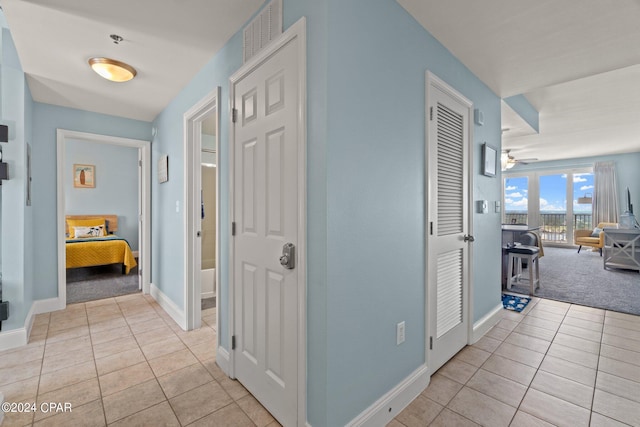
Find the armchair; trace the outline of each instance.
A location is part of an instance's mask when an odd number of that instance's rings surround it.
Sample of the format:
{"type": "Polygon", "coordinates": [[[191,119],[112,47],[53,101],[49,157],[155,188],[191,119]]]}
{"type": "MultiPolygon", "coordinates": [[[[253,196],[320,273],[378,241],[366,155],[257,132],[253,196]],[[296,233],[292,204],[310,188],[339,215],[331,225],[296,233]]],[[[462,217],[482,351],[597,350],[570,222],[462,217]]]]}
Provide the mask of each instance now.
{"type": "Polygon", "coordinates": [[[583,246],[588,246],[599,249],[600,255],[602,257],[602,249],[604,246],[604,232],[601,230],[605,227],[617,227],[617,223],[612,223],[602,222],[597,225],[597,227],[600,231],[597,236],[593,236],[594,231],[590,230],[574,230],[574,244],[579,246],[578,254],[583,246]]]}

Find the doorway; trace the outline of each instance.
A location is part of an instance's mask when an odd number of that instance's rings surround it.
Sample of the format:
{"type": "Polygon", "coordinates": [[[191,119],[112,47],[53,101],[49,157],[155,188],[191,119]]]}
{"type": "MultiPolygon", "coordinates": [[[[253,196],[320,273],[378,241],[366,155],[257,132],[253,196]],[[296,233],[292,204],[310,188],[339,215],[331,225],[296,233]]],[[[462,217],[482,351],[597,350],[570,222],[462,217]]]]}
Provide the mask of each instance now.
{"type": "MultiPolygon", "coordinates": [[[[137,154],[137,163],[134,159],[133,167],[137,170],[132,171],[132,186],[137,189],[137,198],[138,212],[124,217],[117,215],[113,220],[119,224],[122,231],[123,221],[129,224],[131,229],[137,230],[130,240],[137,240],[138,251],[137,255],[138,285],[144,293],[149,293],[150,247],[150,142],[146,141],[58,129],[57,134],[57,196],[58,270],[58,296],[56,309],[65,309],[67,302],[67,259],[66,242],[67,226],[66,215],[67,181],[73,180],[76,167],[67,157],[67,151],[71,149],[75,141],[95,147],[113,147],[117,151],[118,147],[126,149],[133,149],[137,154]]],[[[94,173],[95,186],[86,185],[83,189],[90,192],[98,186],[100,169],[88,161],[85,173],[94,173]]],[[[103,158],[95,158],[98,164],[103,158]]],[[[103,214],[110,214],[113,212],[99,212],[103,214]]],[[[95,214],[98,212],[87,212],[87,214],[95,214]]]]}
{"type": "Polygon", "coordinates": [[[201,266],[201,299],[202,319],[217,330],[217,324],[211,320],[212,314],[215,314],[216,304],[216,263],[218,243],[217,228],[217,214],[218,210],[217,201],[217,159],[216,144],[217,134],[215,114],[211,114],[202,122],[201,175],[201,266]]]}
{"type": "Polygon", "coordinates": [[[186,198],[184,205],[186,209],[185,232],[185,251],[186,255],[185,276],[185,313],[187,330],[200,328],[202,321],[203,300],[209,314],[214,308],[216,329],[219,322],[218,305],[220,276],[219,259],[219,230],[220,188],[218,156],[219,150],[220,94],[221,88],[214,90],[184,114],[184,120],[185,138],[184,138],[186,198]]]}
{"type": "Polygon", "coordinates": [[[426,305],[427,319],[427,352],[429,369],[432,374],[468,343],[470,326],[470,308],[469,303],[471,272],[471,244],[473,240],[472,231],[470,190],[471,186],[471,140],[472,127],[470,120],[472,105],[470,101],[428,71],[426,77],[426,173],[427,251],[427,301],[426,305]]]}

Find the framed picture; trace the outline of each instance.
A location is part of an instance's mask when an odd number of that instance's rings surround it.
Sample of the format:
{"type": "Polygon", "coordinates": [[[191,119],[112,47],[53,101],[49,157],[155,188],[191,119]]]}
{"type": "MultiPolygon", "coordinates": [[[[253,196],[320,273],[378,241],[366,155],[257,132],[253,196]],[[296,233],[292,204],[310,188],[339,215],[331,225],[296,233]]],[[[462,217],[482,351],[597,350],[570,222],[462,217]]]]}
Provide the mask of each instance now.
{"type": "Polygon", "coordinates": [[[486,143],[482,144],[482,158],[483,166],[482,171],[483,175],[492,177],[496,175],[497,159],[497,150],[486,143]]]}
{"type": "Polygon", "coordinates": [[[79,164],[73,164],[74,180],[74,188],[95,188],[95,165],[79,164]]]}

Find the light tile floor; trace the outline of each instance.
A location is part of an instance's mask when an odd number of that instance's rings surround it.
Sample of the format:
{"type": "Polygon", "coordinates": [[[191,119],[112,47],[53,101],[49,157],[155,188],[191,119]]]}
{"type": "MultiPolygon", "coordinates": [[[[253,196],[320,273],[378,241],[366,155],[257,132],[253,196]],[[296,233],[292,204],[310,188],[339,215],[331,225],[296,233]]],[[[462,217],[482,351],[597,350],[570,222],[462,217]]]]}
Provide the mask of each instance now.
{"type": "MultiPolygon", "coordinates": [[[[44,402],[72,402],[72,413],[8,413],[2,426],[182,426],[278,426],[277,422],[238,382],[228,379],[215,363],[215,309],[203,311],[203,328],[184,333],[151,297],[137,294],[68,306],[67,310],[36,316],[29,345],[0,353],[0,388],[7,402],[36,402],[36,409],[44,402]]],[[[390,427],[435,426],[603,426],[640,425],[640,317],[534,298],[523,314],[504,311],[500,322],[477,343],[464,349],[432,376],[430,386],[390,423],[390,427]]]]}
{"type": "Polygon", "coordinates": [[[534,298],[522,314],[505,310],[499,323],[474,345],[465,348],[433,375],[427,389],[390,423],[389,427],[438,426],[571,426],[640,426],[640,317],[553,301],[534,298]]]}
{"type": "Polygon", "coordinates": [[[4,393],[6,402],[35,402],[36,413],[7,413],[2,426],[233,426],[280,426],[273,418],[241,384],[228,378],[215,363],[215,308],[202,311],[202,329],[188,332],[182,331],[151,297],[136,294],[70,305],[65,310],[36,316],[28,345],[0,353],[0,390],[4,393]],[[40,405],[47,402],[72,403],[72,412],[43,412],[40,405]]]}

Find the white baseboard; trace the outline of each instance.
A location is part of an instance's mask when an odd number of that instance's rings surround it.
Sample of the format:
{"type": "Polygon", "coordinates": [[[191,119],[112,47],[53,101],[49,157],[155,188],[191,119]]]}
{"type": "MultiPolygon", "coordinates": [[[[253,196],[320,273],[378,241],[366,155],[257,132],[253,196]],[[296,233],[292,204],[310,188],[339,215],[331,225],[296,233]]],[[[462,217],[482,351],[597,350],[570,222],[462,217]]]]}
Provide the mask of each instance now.
{"type": "Polygon", "coordinates": [[[28,339],[33,323],[33,319],[35,316],[34,309],[34,305],[33,303],[25,319],[24,326],[16,329],[0,332],[0,351],[8,350],[26,345],[28,343],[28,339]]]}
{"type": "Polygon", "coordinates": [[[152,283],[150,285],[150,294],[163,309],[183,330],[187,331],[187,326],[186,317],[184,311],[179,307],[158,288],[152,283]]]}
{"type": "Polygon", "coordinates": [[[60,300],[57,296],[56,298],[52,298],[34,301],[33,308],[35,314],[39,314],[51,312],[61,310],[66,308],[66,302],[60,300]]]}
{"type": "Polygon", "coordinates": [[[30,309],[25,318],[24,326],[20,328],[8,331],[0,332],[0,351],[6,350],[26,345],[28,342],[35,317],[38,314],[46,313],[59,310],[65,308],[65,304],[56,297],[42,300],[37,300],[33,302],[30,309]]]}
{"type": "Polygon", "coordinates": [[[476,322],[474,323],[473,327],[473,331],[470,344],[474,344],[481,338],[494,326],[500,321],[503,308],[502,302],[500,304],[476,322]]]}
{"type": "Polygon", "coordinates": [[[0,332],[0,351],[7,350],[26,345],[28,340],[27,328],[24,327],[16,329],[0,332]]]}
{"type": "Polygon", "coordinates": [[[348,427],[365,426],[379,426],[386,425],[404,409],[428,386],[430,379],[430,374],[426,365],[422,365],[401,382],[375,402],[368,408],[347,424],[348,427]]]}
{"type": "Polygon", "coordinates": [[[216,296],[215,292],[203,292],[201,295],[201,299],[205,299],[214,297],[216,296]]]}

